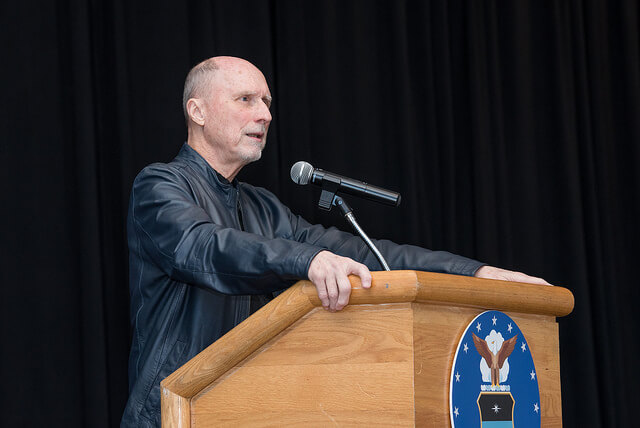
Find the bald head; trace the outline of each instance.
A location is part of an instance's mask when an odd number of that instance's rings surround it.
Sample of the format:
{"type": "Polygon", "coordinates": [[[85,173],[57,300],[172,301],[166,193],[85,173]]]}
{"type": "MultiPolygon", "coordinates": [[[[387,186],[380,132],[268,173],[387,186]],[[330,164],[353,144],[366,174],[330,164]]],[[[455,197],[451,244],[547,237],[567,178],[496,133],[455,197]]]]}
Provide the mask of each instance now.
{"type": "Polygon", "coordinates": [[[189,123],[189,116],[187,110],[187,103],[190,98],[199,98],[203,96],[211,86],[211,83],[215,76],[217,70],[250,69],[261,74],[260,70],[248,61],[238,57],[222,56],[210,58],[199,63],[190,70],[185,80],[182,103],[185,120],[189,123]]]}

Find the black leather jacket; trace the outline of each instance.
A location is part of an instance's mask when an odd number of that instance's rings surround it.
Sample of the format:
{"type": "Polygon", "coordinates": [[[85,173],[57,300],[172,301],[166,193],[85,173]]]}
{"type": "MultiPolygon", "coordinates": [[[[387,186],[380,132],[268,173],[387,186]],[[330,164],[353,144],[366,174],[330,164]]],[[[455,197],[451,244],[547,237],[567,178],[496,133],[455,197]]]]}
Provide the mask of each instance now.
{"type": "MultiPolygon", "coordinates": [[[[323,249],[357,260],[378,271],[380,265],[360,238],[333,228],[312,225],[295,215],[269,191],[234,180],[232,184],[216,173],[197,152],[185,144],[176,158],[170,164],[154,164],[145,168],[136,178],[132,190],[127,224],[130,265],[131,319],[133,335],[129,364],[129,397],[121,424],[126,427],[160,426],[160,381],[248,316],[250,295],[267,293],[287,288],[297,279],[306,278],[309,265],[314,256],[323,249]]],[[[414,246],[401,246],[385,240],[375,241],[392,268],[426,270],[472,276],[482,263],[445,252],[430,251],[414,246]]]]}

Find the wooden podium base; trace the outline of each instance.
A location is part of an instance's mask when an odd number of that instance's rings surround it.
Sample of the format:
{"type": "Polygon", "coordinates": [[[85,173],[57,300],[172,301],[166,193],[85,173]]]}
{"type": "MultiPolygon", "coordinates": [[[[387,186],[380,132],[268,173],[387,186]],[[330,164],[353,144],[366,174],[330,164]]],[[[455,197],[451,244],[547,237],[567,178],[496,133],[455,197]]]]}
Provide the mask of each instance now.
{"type": "Polygon", "coordinates": [[[339,313],[329,313],[321,308],[310,283],[295,285],[163,381],[163,426],[344,426],[449,426],[449,383],[451,366],[458,341],[469,322],[486,308],[474,306],[473,301],[494,297],[493,309],[511,305],[519,293],[534,294],[521,308],[521,312],[507,311],[525,334],[536,366],[540,391],[543,426],[561,426],[561,401],[558,350],[558,330],[554,315],[529,313],[539,304],[540,294],[555,301],[551,310],[560,313],[572,310],[573,298],[568,290],[558,287],[525,285],[445,275],[405,272],[374,273],[374,287],[370,290],[355,289],[349,306],[339,313]],[[454,301],[461,296],[437,300],[442,280],[457,287],[467,287],[466,303],[454,301]],[[431,287],[438,287],[437,293],[425,291],[431,287]],[[511,304],[501,305],[500,299],[506,299],[511,304]],[[415,293],[409,292],[412,280],[415,293]],[[504,295],[505,286],[512,293],[504,295]]]}

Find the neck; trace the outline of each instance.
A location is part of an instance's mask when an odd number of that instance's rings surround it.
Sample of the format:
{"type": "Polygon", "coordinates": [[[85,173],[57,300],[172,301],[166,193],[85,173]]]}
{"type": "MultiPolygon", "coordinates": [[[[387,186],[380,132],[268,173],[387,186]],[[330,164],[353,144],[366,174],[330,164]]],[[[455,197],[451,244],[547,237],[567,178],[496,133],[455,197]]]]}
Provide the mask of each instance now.
{"type": "Polygon", "coordinates": [[[189,132],[187,144],[202,156],[212,168],[224,177],[230,182],[232,182],[244,165],[242,164],[234,164],[227,162],[220,156],[218,152],[207,143],[203,135],[189,132]]]}

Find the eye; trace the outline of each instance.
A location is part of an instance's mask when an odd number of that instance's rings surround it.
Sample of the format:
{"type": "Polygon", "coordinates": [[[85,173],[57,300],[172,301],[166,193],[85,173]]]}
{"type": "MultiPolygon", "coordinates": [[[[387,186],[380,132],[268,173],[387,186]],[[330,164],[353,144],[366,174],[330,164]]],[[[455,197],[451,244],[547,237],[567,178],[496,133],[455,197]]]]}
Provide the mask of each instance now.
{"type": "Polygon", "coordinates": [[[250,101],[250,97],[248,96],[244,96],[240,97],[240,100],[244,102],[246,102],[250,101]]]}

